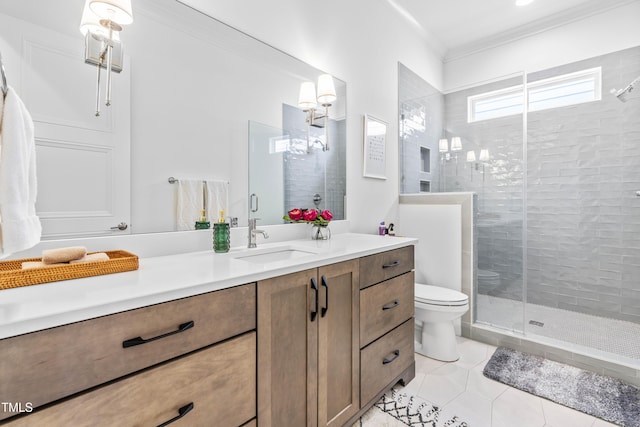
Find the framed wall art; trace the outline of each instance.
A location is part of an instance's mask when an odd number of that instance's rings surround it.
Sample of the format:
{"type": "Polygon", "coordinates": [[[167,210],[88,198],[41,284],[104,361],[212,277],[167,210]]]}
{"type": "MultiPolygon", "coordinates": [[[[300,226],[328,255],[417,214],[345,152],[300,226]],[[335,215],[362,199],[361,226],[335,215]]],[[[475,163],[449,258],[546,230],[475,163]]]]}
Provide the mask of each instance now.
{"type": "Polygon", "coordinates": [[[388,123],[369,115],[364,114],[364,161],[363,176],[378,179],[386,179],[386,138],[388,123]]]}

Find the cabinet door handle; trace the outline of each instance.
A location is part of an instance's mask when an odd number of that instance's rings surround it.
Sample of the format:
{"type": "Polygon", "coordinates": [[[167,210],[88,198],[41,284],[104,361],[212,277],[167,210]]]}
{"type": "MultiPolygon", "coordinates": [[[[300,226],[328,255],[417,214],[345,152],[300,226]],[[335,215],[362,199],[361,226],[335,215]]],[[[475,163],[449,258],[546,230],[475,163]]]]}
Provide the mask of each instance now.
{"type": "Polygon", "coordinates": [[[393,357],[389,358],[384,358],[382,363],[384,364],[388,364],[392,362],[399,357],[400,353],[400,350],[398,349],[393,352],[393,357]]]}
{"type": "Polygon", "coordinates": [[[319,299],[318,293],[318,288],[317,283],[315,278],[311,278],[311,288],[314,290],[315,294],[315,307],[313,311],[311,311],[311,318],[310,318],[312,322],[316,319],[317,316],[319,299]]]}
{"type": "Polygon", "coordinates": [[[190,403],[182,407],[178,410],[179,415],[157,426],[158,427],[164,427],[182,418],[194,408],[194,406],[193,402],[190,403]]]}
{"type": "Polygon", "coordinates": [[[390,263],[385,264],[381,267],[384,269],[398,266],[399,264],[400,266],[400,261],[397,260],[390,263]]]}
{"type": "Polygon", "coordinates": [[[325,276],[322,276],[321,281],[321,286],[324,286],[326,290],[325,297],[325,302],[324,306],[321,311],[321,317],[325,316],[328,310],[329,290],[327,281],[325,276]]]}
{"type": "Polygon", "coordinates": [[[386,310],[395,308],[396,307],[400,304],[400,301],[396,299],[393,303],[385,305],[382,308],[382,310],[386,310]]]}
{"type": "Polygon", "coordinates": [[[126,348],[144,344],[186,331],[187,330],[194,327],[195,324],[193,320],[179,325],[177,330],[170,332],[152,338],[146,339],[141,338],[143,337],[138,337],[126,340],[122,344],[123,348],[126,348]]]}

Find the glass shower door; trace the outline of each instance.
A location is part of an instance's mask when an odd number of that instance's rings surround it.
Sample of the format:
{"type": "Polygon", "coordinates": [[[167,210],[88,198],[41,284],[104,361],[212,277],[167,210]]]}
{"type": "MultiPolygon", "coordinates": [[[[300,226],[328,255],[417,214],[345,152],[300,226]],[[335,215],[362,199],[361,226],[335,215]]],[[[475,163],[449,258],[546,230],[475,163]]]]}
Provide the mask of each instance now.
{"type": "Polygon", "coordinates": [[[443,138],[448,140],[447,152],[440,152],[444,192],[474,191],[477,195],[475,226],[477,263],[473,313],[474,322],[523,333],[524,285],[523,270],[524,191],[523,108],[523,75],[517,75],[506,79],[447,94],[445,98],[445,109],[446,127],[443,138]]]}

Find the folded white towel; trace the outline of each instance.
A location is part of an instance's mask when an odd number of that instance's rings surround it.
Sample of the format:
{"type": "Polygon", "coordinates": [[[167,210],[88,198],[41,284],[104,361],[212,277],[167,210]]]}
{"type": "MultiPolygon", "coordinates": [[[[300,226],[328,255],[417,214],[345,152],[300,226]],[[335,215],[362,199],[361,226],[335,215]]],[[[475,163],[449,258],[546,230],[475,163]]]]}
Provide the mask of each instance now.
{"type": "Polygon", "coordinates": [[[195,229],[195,223],[200,217],[201,210],[203,209],[203,180],[197,180],[181,179],[178,181],[177,194],[177,230],[191,230],[195,229]]]}
{"type": "Polygon", "coordinates": [[[217,180],[209,180],[205,181],[199,180],[181,179],[178,181],[177,196],[177,230],[193,230],[195,227],[195,222],[200,219],[202,209],[205,207],[205,212],[207,221],[216,223],[221,209],[228,213],[228,182],[217,180]]]}
{"type": "Polygon", "coordinates": [[[33,121],[25,106],[12,87],[9,87],[4,103],[0,124],[0,254],[8,254],[25,250],[39,243],[42,230],[40,221],[36,213],[35,206],[37,189],[36,174],[36,156],[33,121]]]}
{"type": "Polygon", "coordinates": [[[227,181],[211,180],[207,180],[206,183],[207,205],[207,218],[213,223],[218,221],[219,214],[221,210],[225,210],[225,215],[229,213],[228,189],[229,185],[227,181]]]}
{"type": "Polygon", "coordinates": [[[46,250],[42,251],[42,262],[46,264],[62,263],[81,259],[86,256],[87,252],[85,247],[77,246],[75,247],[69,247],[46,250]]]}
{"type": "Polygon", "coordinates": [[[108,255],[107,254],[102,252],[88,254],[81,259],[70,261],[70,264],[83,263],[93,262],[100,261],[106,261],[110,259],[108,255]]]}
{"type": "Polygon", "coordinates": [[[70,264],[65,263],[45,264],[44,262],[38,261],[29,261],[27,262],[22,262],[21,267],[24,270],[29,269],[42,268],[58,266],[65,266],[70,264]]]}

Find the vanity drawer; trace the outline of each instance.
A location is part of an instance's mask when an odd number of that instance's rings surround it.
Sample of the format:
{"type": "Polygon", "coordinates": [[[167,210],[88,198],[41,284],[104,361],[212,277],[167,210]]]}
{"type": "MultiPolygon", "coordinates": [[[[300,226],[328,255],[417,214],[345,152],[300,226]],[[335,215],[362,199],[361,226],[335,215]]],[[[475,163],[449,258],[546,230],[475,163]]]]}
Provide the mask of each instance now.
{"type": "Polygon", "coordinates": [[[368,402],[411,365],[414,360],[414,320],[410,319],[378,340],[361,350],[361,403],[368,402]]]}
{"type": "Polygon", "coordinates": [[[238,427],[256,416],[256,333],[252,332],[222,343],[199,351],[62,402],[8,422],[9,427],[47,427],[148,426],[158,426],[178,416],[180,409],[193,405],[192,409],[170,425],[195,427],[202,426],[238,427]]]}
{"type": "MultiPolygon", "coordinates": [[[[30,402],[36,407],[86,389],[248,331],[256,328],[256,292],[255,283],[236,287],[93,319],[10,338],[0,341],[0,400],[11,402],[30,402]],[[123,342],[137,338],[151,341],[145,343],[124,348],[123,342]]],[[[0,420],[14,414],[0,411],[0,420]]]]}
{"type": "Polygon", "coordinates": [[[362,289],[372,285],[413,270],[414,266],[414,246],[412,245],[406,247],[377,254],[364,257],[360,259],[360,288],[362,289]]]}
{"type": "Polygon", "coordinates": [[[407,320],[414,316],[414,272],[410,272],[367,288],[360,291],[360,348],[365,346],[407,320]]]}

